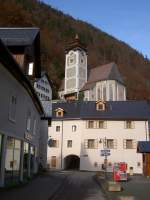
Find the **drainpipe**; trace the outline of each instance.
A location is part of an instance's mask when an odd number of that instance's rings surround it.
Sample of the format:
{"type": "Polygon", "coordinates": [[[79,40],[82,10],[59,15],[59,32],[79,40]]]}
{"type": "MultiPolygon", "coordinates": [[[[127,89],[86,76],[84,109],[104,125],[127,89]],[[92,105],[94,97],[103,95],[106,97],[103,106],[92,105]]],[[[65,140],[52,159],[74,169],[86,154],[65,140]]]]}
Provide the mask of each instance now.
{"type": "Polygon", "coordinates": [[[149,139],[149,137],[147,127],[147,121],[145,121],[145,125],[146,137],[146,141],[150,140],[149,139]]]}
{"type": "Polygon", "coordinates": [[[61,140],[61,170],[63,167],[63,119],[62,121],[62,127],[61,140]]]}

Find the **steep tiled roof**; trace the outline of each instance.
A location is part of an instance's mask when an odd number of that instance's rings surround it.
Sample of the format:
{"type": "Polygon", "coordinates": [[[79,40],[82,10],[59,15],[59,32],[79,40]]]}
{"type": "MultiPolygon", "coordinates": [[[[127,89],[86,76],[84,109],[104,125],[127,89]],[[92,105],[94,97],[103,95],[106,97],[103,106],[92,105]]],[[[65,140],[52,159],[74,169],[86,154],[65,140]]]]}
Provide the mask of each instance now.
{"type": "Polygon", "coordinates": [[[54,110],[58,108],[58,107],[64,109],[65,113],[63,119],[97,119],[116,120],[123,120],[127,119],[140,120],[146,120],[150,118],[150,108],[147,102],[145,101],[112,101],[106,102],[106,110],[104,111],[97,111],[96,108],[96,102],[94,101],[87,101],[79,102],[81,101],[77,101],[73,102],[67,102],[57,103],[53,103],[53,119],[55,120],[60,118],[56,117],[55,112],[54,110]]]}
{"type": "Polygon", "coordinates": [[[99,81],[108,80],[116,80],[121,83],[124,84],[124,82],[122,78],[120,73],[119,72],[116,64],[112,62],[112,63],[107,64],[105,65],[99,66],[90,70],[89,75],[88,82],[86,83],[85,84],[81,90],[82,91],[89,89],[90,89],[92,84],[99,81]]]}
{"type": "MultiPolygon", "coordinates": [[[[93,68],[90,70],[88,80],[82,88],[81,91],[87,90],[94,86],[96,82],[106,80],[115,80],[123,84],[124,84],[124,82],[120,73],[118,70],[117,65],[113,62],[108,64],[107,64],[93,68]]],[[[62,80],[59,90],[60,91],[64,90],[64,80],[62,80]]]]}
{"type": "Polygon", "coordinates": [[[0,37],[2,41],[3,41],[6,46],[11,46],[15,45],[15,46],[19,45],[23,46],[27,46],[32,44],[35,38],[39,32],[39,28],[36,28],[32,27],[30,28],[0,28],[0,37]]]}
{"type": "Polygon", "coordinates": [[[15,59],[14,59],[12,55],[7,48],[0,39],[0,65],[1,63],[3,64],[2,66],[6,68],[9,72],[26,90],[31,97],[33,101],[33,102],[41,114],[44,114],[42,106],[33,87],[32,87],[31,83],[28,79],[22,72],[22,71],[19,66],[15,59]]]}

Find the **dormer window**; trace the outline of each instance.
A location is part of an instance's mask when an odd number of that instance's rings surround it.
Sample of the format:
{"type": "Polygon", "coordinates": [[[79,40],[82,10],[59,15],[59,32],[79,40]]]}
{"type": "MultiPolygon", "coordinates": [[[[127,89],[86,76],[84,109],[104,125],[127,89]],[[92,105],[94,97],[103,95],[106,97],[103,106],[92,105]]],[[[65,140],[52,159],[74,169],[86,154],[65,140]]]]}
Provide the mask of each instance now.
{"type": "Polygon", "coordinates": [[[55,110],[56,114],[56,117],[63,117],[64,115],[64,110],[61,108],[59,108],[55,110]]]}
{"type": "Polygon", "coordinates": [[[97,101],[96,104],[96,110],[100,111],[104,111],[106,106],[105,103],[106,102],[101,101],[97,101]]]}

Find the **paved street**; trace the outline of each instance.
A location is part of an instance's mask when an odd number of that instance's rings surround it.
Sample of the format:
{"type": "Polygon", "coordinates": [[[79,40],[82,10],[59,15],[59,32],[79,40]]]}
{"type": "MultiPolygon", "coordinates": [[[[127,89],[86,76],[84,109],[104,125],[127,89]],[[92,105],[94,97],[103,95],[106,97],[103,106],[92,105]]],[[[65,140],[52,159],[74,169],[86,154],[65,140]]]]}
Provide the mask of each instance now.
{"type": "Polygon", "coordinates": [[[94,182],[93,175],[96,173],[86,172],[74,172],[70,174],[69,175],[66,180],[65,180],[63,185],[53,198],[49,199],[52,200],[103,200],[105,199],[102,192],[101,192],[100,188],[95,181],[94,182]]]}
{"type": "Polygon", "coordinates": [[[102,192],[101,193],[100,187],[95,181],[93,178],[94,173],[90,172],[64,171],[61,172],[57,171],[55,172],[51,172],[46,175],[39,176],[28,184],[24,186],[18,187],[13,189],[9,189],[2,191],[0,191],[0,200],[9,200],[7,199],[16,200],[105,200],[105,199],[102,192]]]}

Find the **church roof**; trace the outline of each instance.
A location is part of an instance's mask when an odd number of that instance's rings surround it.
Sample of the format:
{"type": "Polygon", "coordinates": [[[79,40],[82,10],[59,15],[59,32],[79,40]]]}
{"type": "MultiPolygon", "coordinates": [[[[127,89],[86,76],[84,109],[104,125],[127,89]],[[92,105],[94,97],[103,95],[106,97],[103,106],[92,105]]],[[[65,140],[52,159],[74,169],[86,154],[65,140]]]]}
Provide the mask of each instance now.
{"type": "MultiPolygon", "coordinates": [[[[121,83],[122,84],[124,84],[124,82],[120,73],[118,69],[116,64],[114,62],[100,66],[94,68],[90,70],[88,80],[85,84],[81,90],[82,91],[84,91],[90,89],[95,86],[95,83],[99,81],[108,80],[115,80],[121,83]]],[[[59,91],[63,91],[64,89],[64,79],[63,79],[60,86],[59,91]]]]}
{"type": "Polygon", "coordinates": [[[82,43],[77,33],[73,41],[67,44],[65,50],[67,52],[71,50],[78,49],[78,48],[81,49],[83,49],[86,53],[87,51],[85,44],[82,43]]]}
{"type": "Polygon", "coordinates": [[[25,46],[32,45],[34,40],[35,40],[35,39],[39,32],[39,28],[34,27],[31,27],[27,28],[0,28],[0,37],[2,41],[3,41],[6,46],[25,46]]]}
{"type": "Polygon", "coordinates": [[[113,120],[146,120],[150,119],[150,107],[146,101],[141,101],[132,100],[128,101],[107,101],[106,104],[106,110],[102,111],[96,110],[96,102],[94,101],[77,101],[69,102],[53,103],[52,107],[53,111],[53,118],[54,120],[58,120],[63,119],[63,120],[68,119],[94,119],[113,120]],[[63,118],[61,117],[56,117],[55,110],[58,108],[62,108],[65,112],[63,118]]]}
{"type": "Polygon", "coordinates": [[[88,82],[86,83],[85,84],[81,90],[82,91],[90,89],[93,84],[94,83],[99,82],[97,81],[110,80],[115,80],[121,83],[122,84],[124,84],[124,82],[119,71],[118,70],[117,65],[114,62],[100,66],[97,67],[90,70],[89,75],[88,82]]]}

